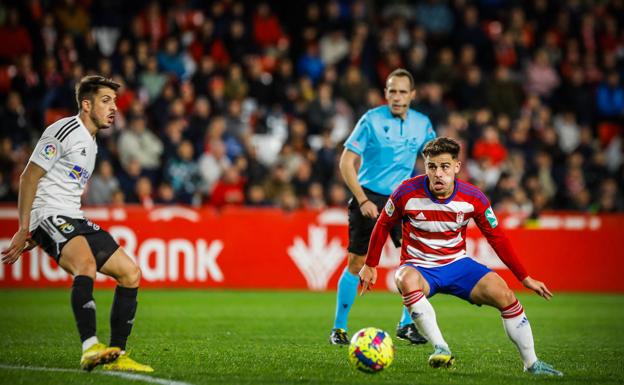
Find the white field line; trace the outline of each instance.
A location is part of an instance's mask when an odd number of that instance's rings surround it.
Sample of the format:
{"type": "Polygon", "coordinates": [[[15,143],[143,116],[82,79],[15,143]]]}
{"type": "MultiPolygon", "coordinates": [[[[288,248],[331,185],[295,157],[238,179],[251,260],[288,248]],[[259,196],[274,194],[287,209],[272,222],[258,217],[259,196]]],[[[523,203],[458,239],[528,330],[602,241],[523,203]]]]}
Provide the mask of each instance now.
{"type": "MultiPolygon", "coordinates": [[[[184,382],[148,376],[140,374],[109,371],[97,371],[97,370],[90,373],[123,378],[129,380],[140,381],[148,383],[164,385],[192,385],[192,384],[184,382]]],[[[48,372],[82,373],[87,374],[83,370],[63,368],[40,367],[28,366],[19,366],[0,364],[0,369],[19,370],[29,371],[48,372]]]]}

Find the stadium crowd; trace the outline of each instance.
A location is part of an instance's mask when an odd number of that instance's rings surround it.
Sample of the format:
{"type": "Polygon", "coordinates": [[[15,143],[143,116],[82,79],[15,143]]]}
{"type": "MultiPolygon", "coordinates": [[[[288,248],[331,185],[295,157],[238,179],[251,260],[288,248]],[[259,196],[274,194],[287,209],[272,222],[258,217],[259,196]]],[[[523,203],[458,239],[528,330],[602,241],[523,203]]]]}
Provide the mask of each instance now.
{"type": "Polygon", "coordinates": [[[506,1],[428,0],[416,2],[381,2],[354,0],[250,2],[237,0],[189,1],[4,0],[0,4],[0,201],[16,202],[19,177],[42,130],[58,118],[77,113],[73,87],[84,74],[99,73],[122,84],[114,128],[99,135],[99,160],[84,198],[87,205],[164,204],[275,206],[289,210],[301,208],[345,207],[349,197],[337,167],[343,141],[365,110],[383,104],[383,81],[394,68],[406,67],[416,79],[417,97],[412,107],[430,117],[438,134],[459,139],[467,154],[460,177],[482,188],[491,197],[496,210],[534,217],[544,210],[624,212],[624,30],[617,20],[624,20],[624,1],[506,1]]]}

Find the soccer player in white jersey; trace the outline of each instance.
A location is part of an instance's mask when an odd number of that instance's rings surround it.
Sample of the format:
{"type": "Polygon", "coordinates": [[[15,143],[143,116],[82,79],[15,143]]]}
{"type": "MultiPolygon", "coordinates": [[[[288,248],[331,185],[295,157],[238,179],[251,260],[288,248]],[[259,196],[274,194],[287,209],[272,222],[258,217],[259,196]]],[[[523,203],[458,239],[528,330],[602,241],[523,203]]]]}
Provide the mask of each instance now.
{"type": "Polygon", "coordinates": [[[82,343],[81,369],[89,371],[101,363],[106,370],[153,372],[152,367],[135,362],[125,353],[126,342],[134,323],[141,272],[136,264],[106,231],[84,217],[80,201],[82,193],[94,168],[97,151],[96,135],[99,130],[111,127],[116,113],[116,92],[120,85],[101,76],[85,76],[76,86],[76,99],[79,110],[78,115],[61,119],[46,128],[20,178],[18,204],[19,226],[7,249],[2,251],[2,262],[12,264],[26,251],[39,244],[66,271],[73,276],[71,303],[77,327],[82,343]],[[110,318],[111,330],[110,345],[101,344],[96,335],[96,306],[93,296],[93,288],[96,271],[109,276],[117,281],[110,318]]]}
{"type": "Polygon", "coordinates": [[[406,180],[392,193],[373,230],[365,264],[359,272],[363,295],[377,280],[376,266],[379,262],[381,251],[390,230],[395,224],[402,222],[403,241],[401,251],[401,265],[396,274],[395,279],[403,300],[419,330],[434,345],[434,353],[428,358],[431,367],[451,367],[455,360],[437,324],[434,310],[427,298],[439,292],[454,295],[476,305],[489,305],[500,310],[504,328],[508,336],[518,349],[526,371],[540,375],[563,375],[550,365],[538,359],[535,352],[531,327],[521,304],[502,278],[485,266],[467,257],[465,240],[468,222],[472,218],[502,261],[506,264],[522,284],[548,300],[553,296],[544,283],[531,278],[516,255],[509,241],[500,228],[487,198],[478,188],[455,178],[461,167],[458,157],[461,146],[451,138],[438,138],[427,143],[423,150],[426,174],[406,180]]]}

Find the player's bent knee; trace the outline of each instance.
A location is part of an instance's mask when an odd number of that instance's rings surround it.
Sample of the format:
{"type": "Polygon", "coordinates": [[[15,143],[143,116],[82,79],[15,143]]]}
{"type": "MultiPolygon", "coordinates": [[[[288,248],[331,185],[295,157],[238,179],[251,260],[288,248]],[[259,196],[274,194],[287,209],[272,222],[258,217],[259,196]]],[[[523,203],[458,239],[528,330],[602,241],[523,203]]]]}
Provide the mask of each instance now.
{"type": "Polygon", "coordinates": [[[132,265],[132,267],[128,269],[124,273],[118,280],[119,284],[124,287],[133,288],[138,287],[140,283],[141,277],[141,272],[140,268],[136,265],[132,265]]]}
{"type": "Polygon", "coordinates": [[[510,305],[514,303],[516,301],[516,297],[514,292],[510,289],[509,288],[505,288],[505,289],[501,291],[499,298],[499,303],[501,307],[505,307],[510,305]]]}
{"type": "Polygon", "coordinates": [[[401,267],[397,272],[395,276],[395,282],[397,287],[400,292],[405,293],[415,290],[422,290],[420,279],[420,275],[415,269],[408,267],[401,267]]]}

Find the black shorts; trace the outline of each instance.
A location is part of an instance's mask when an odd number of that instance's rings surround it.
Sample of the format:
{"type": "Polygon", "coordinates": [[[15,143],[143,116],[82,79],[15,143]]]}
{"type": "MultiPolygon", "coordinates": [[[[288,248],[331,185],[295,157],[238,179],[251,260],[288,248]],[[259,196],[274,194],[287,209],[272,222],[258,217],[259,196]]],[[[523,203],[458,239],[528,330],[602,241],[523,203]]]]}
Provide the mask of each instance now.
{"type": "Polygon", "coordinates": [[[99,225],[85,219],[70,218],[62,215],[56,215],[47,218],[41,222],[39,226],[32,232],[32,237],[43,249],[48,254],[58,263],[61,255],[62,250],[69,240],[77,236],[81,235],[85,237],[95,258],[98,271],[115,251],[119,248],[118,244],[109,233],[101,229],[99,225]]]}
{"type": "MultiPolygon", "coordinates": [[[[349,233],[349,240],[348,251],[357,255],[366,255],[368,250],[369,241],[374,227],[376,223],[376,218],[369,218],[362,215],[359,205],[356,199],[352,198],[349,202],[348,209],[349,233]]],[[[389,197],[389,196],[378,194],[370,190],[363,188],[367,197],[371,202],[375,203],[380,213],[383,209],[389,197]]],[[[401,224],[398,224],[390,230],[390,236],[395,246],[399,248],[401,237],[401,224]]]]}

